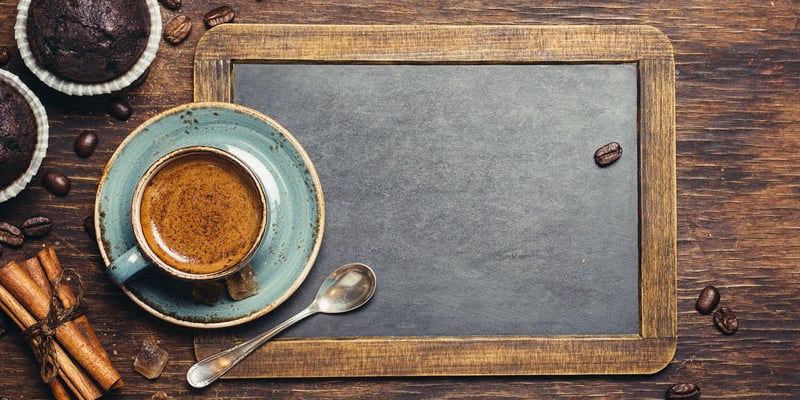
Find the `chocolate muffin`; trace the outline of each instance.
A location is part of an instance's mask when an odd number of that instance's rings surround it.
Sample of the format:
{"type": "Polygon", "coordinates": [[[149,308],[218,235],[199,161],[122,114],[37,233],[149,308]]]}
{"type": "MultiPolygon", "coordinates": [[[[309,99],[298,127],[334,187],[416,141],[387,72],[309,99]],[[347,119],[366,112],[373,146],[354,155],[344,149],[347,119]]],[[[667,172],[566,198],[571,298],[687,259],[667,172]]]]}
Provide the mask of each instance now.
{"type": "Polygon", "coordinates": [[[5,188],[23,174],[27,169],[33,156],[37,139],[37,123],[32,109],[24,97],[13,87],[4,81],[0,79],[0,189],[5,188]]]}
{"type": "Polygon", "coordinates": [[[145,0],[32,0],[28,11],[27,34],[31,52],[39,65],[57,76],[70,81],[85,83],[93,83],[109,81],[126,73],[137,61],[146,48],[150,29],[150,18],[145,0]]]}

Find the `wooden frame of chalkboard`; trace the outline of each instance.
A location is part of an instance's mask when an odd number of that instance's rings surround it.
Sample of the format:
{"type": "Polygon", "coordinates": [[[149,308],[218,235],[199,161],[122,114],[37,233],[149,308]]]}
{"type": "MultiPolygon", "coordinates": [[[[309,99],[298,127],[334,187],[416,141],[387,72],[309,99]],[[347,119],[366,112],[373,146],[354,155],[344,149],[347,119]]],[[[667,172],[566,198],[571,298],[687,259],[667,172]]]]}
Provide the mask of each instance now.
{"type": "MultiPolygon", "coordinates": [[[[402,25],[269,25],[227,24],[209,30],[197,45],[194,68],[194,101],[233,101],[235,64],[240,63],[480,64],[549,64],[636,63],[638,74],[639,239],[640,257],[638,334],[620,335],[497,336],[424,336],[341,338],[293,338],[273,340],[228,374],[232,378],[287,377],[530,375],[619,374],[645,374],[660,371],[672,360],[677,344],[675,123],[675,72],[672,46],[667,37],[655,28],[644,26],[512,26],[402,25]]],[[[200,332],[195,338],[195,354],[199,360],[227,346],[235,339],[224,332],[200,332]]]]}

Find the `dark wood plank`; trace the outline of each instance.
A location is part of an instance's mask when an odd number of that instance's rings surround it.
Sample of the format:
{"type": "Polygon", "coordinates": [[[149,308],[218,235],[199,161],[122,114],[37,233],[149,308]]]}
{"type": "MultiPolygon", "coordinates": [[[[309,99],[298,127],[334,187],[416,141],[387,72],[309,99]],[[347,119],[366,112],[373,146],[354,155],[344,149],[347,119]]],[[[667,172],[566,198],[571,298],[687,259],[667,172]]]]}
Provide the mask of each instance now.
{"type": "MultiPolygon", "coordinates": [[[[86,310],[128,385],[112,399],[143,399],[160,389],[178,398],[468,398],[495,397],[660,399],[671,383],[686,381],[701,384],[704,398],[754,398],[793,399],[800,393],[800,309],[800,276],[797,272],[800,232],[800,173],[796,165],[800,155],[800,104],[797,100],[800,89],[800,3],[790,0],[768,2],[720,1],[601,2],[435,1],[402,2],[353,0],[313,1],[231,1],[240,23],[361,24],[648,24],[662,30],[674,44],[676,65],[678,296],[678,349],[669,368],[653,376],[609,377],[567,377],[296,379],[222,381],[204,391],[192,391],[184,382],[184,375],[192,361],[192,331],[168,325],[138,309],[104,277],[96,247],[82,230],[82,218],[89,213],[97,181],[109,156],[130,130],[158,111],[193,100],[192,61],[197,41],[205,29],[200,23],[203,13],[218,4],[185,0],[181,10],[197,23],[188,41],[177,46],[163,45],[145,83],[122,94],[134,105],[134,117],[124,122],[111,119],[104,114],[105,97],[74,100],[41,87],[16,59],[1,67],[18,73],[40,95],[50,115],[52,141],[43,169],[61,170],[73,178],[73,191],[65,199],[51,196],[35,183],[18,198],[0,205],[0,219],[18,222],[27,215],[46,214],[58,221],[54,231],[44,239],[29,242],[21,250],[5,249],[0,262],[30,256],[41,244],[58,245],[65,264],[79,269],[87,282],[86,310]],[[708,283],[720,287],[724,303],[738,312],[742,328],[730,337],[717,332],[708,316],[699,315],[692,307],[698,293],[708,283]],[[148,382],[132,370],[132,360],[144,336],[157,335],[172,357],[163,377],[148,382]],[[71,152],[73,138],[88,128],[100,133],[99,149],[90,159],[80,159],[71,152]]],[[[38,381],[32,356],[14,328],[0,339],[0,395],[12,398],[48,398],[47,390],[38,381]]],[[[0,0],[0,46],[12,46],[16,0],[0,0]]],[[[176,13],[163,9],[162,16],[169,17],[176,13]]]]}

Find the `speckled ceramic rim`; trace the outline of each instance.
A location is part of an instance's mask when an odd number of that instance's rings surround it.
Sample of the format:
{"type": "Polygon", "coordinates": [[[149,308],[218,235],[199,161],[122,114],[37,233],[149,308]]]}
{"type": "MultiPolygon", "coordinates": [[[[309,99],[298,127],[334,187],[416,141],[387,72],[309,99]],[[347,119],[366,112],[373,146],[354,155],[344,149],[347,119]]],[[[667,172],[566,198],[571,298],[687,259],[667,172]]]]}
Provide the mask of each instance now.
{"type": "Polygon", "coordinates": [[[191,146],[176,150],[165,155],[155,162],[145,173],[140,180],[134,192],[131,207],[131,223],[140,251],[157,266],[171,275],[182,279],[195,281],[220,279],[236,272],[246,265],[258,249],[265,235],[266,228],[268,224],[268,204],[265,193],[257,176],[244,162],[232,154],[220,149],[203,146],[191,146]],[[258,234],[250,245],[249,249],[236,264],[223,270],[212,273],[204,274],[189,273],[175,268],[158,258],[145,239],[144,233],[141,221],[141,204],[145,189],[154,176],[164,167],[182,158],[203,155],[216,157],[225,161],[232,167],[236,166],[249,181],[249,185],[258,193],[258,200],[261,212],[258,234]]]}
{"type": "Polygon", "coordinates": [[[162,32],[162,23],[160,11],[157,0],[145,0],[150,17],[150,32],[145,49],[138,60],[131,69],[121,76],[110,81],[95,83],[81,83],[64,80],[38,65],[30,49],[27,39],[27,24],[28,12],[31,0],[20,0],[17,9],[17,15],[14,30],[15,39],[22,59],[27,67],[43,82],[50,87],[68,95],[87,96],[111,93],[125,88],[129,86],[145,73],[154,59],[160,43],[162,32]]]}
{"type": "Polygon", "coordinates": [[[31,108],[36,119],[37,131],[37,140],[33,155],[27,170],[19,177],[8,186],[0,192],[0,203],[14,197],[22,191],[37,173],[42,161],[45,157],[48,146],[49,129],[48,120],[45,109],[39,100],[31,90],[15,75],[0,68],[0,81],[6,82],[12,87],[19,91],[26,100],[31,108]]]}
{"type": "Polygon", "coordinates": [[[302,271],[291,286],[277,299],[256,312],[245,316],[220,322],[212,322],[208,323],[189,321],[177,318],[162,312],[143,301],[124,285],[120,286],[121,290],[135,303],[152,315],[165,321],[176,325],[193,328],[212,329],[232,327],[258,319],[273,310],[287,300],[303,283],[311,269],[320,251],[323,233],[325,228],[325,206],[321,183],[318,175],[310,158],[297,139],[282,126],[272,119],[257,111],[236,104],[220,102],[196,102],[182,105],[164,111],[144,122],[128,135],[117,148],[105,167],[99,183],[95,202],[94,221],[97,242],[101,256],[105,265],[109,265],[112,261],[103,243],[101,220],[101,193],[111,167],[127,145],[139,134],[156,121],[167,116],[198,108],[226,108],[241,112],[272,126],[291,144],[304,162],[312,178],[316,196],[317,206],[318,234],[315,236],[313,246],[302,271]]]}

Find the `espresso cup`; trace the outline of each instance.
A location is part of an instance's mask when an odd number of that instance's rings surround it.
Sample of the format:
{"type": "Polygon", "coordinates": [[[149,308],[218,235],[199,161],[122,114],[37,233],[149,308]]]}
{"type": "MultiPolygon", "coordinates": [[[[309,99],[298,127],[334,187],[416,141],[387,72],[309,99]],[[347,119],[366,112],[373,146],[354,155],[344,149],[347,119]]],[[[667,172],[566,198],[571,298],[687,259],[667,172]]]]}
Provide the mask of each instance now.
{"type": "Polygon", "coordinates": [[[213,147],[193,146],[176,150],[162,157],[150,166],[138,182],[132,198],[131,223],[137,244],[112,262],[108,270],[110,276],[117,284],[122,284],[152,264],[173,277],[191,281],[221,279],[239,270],[249,262],[263,240],[268,222],[268,209],[266,197],[258,178],[247,165],[230,153],[213,147]]]}

